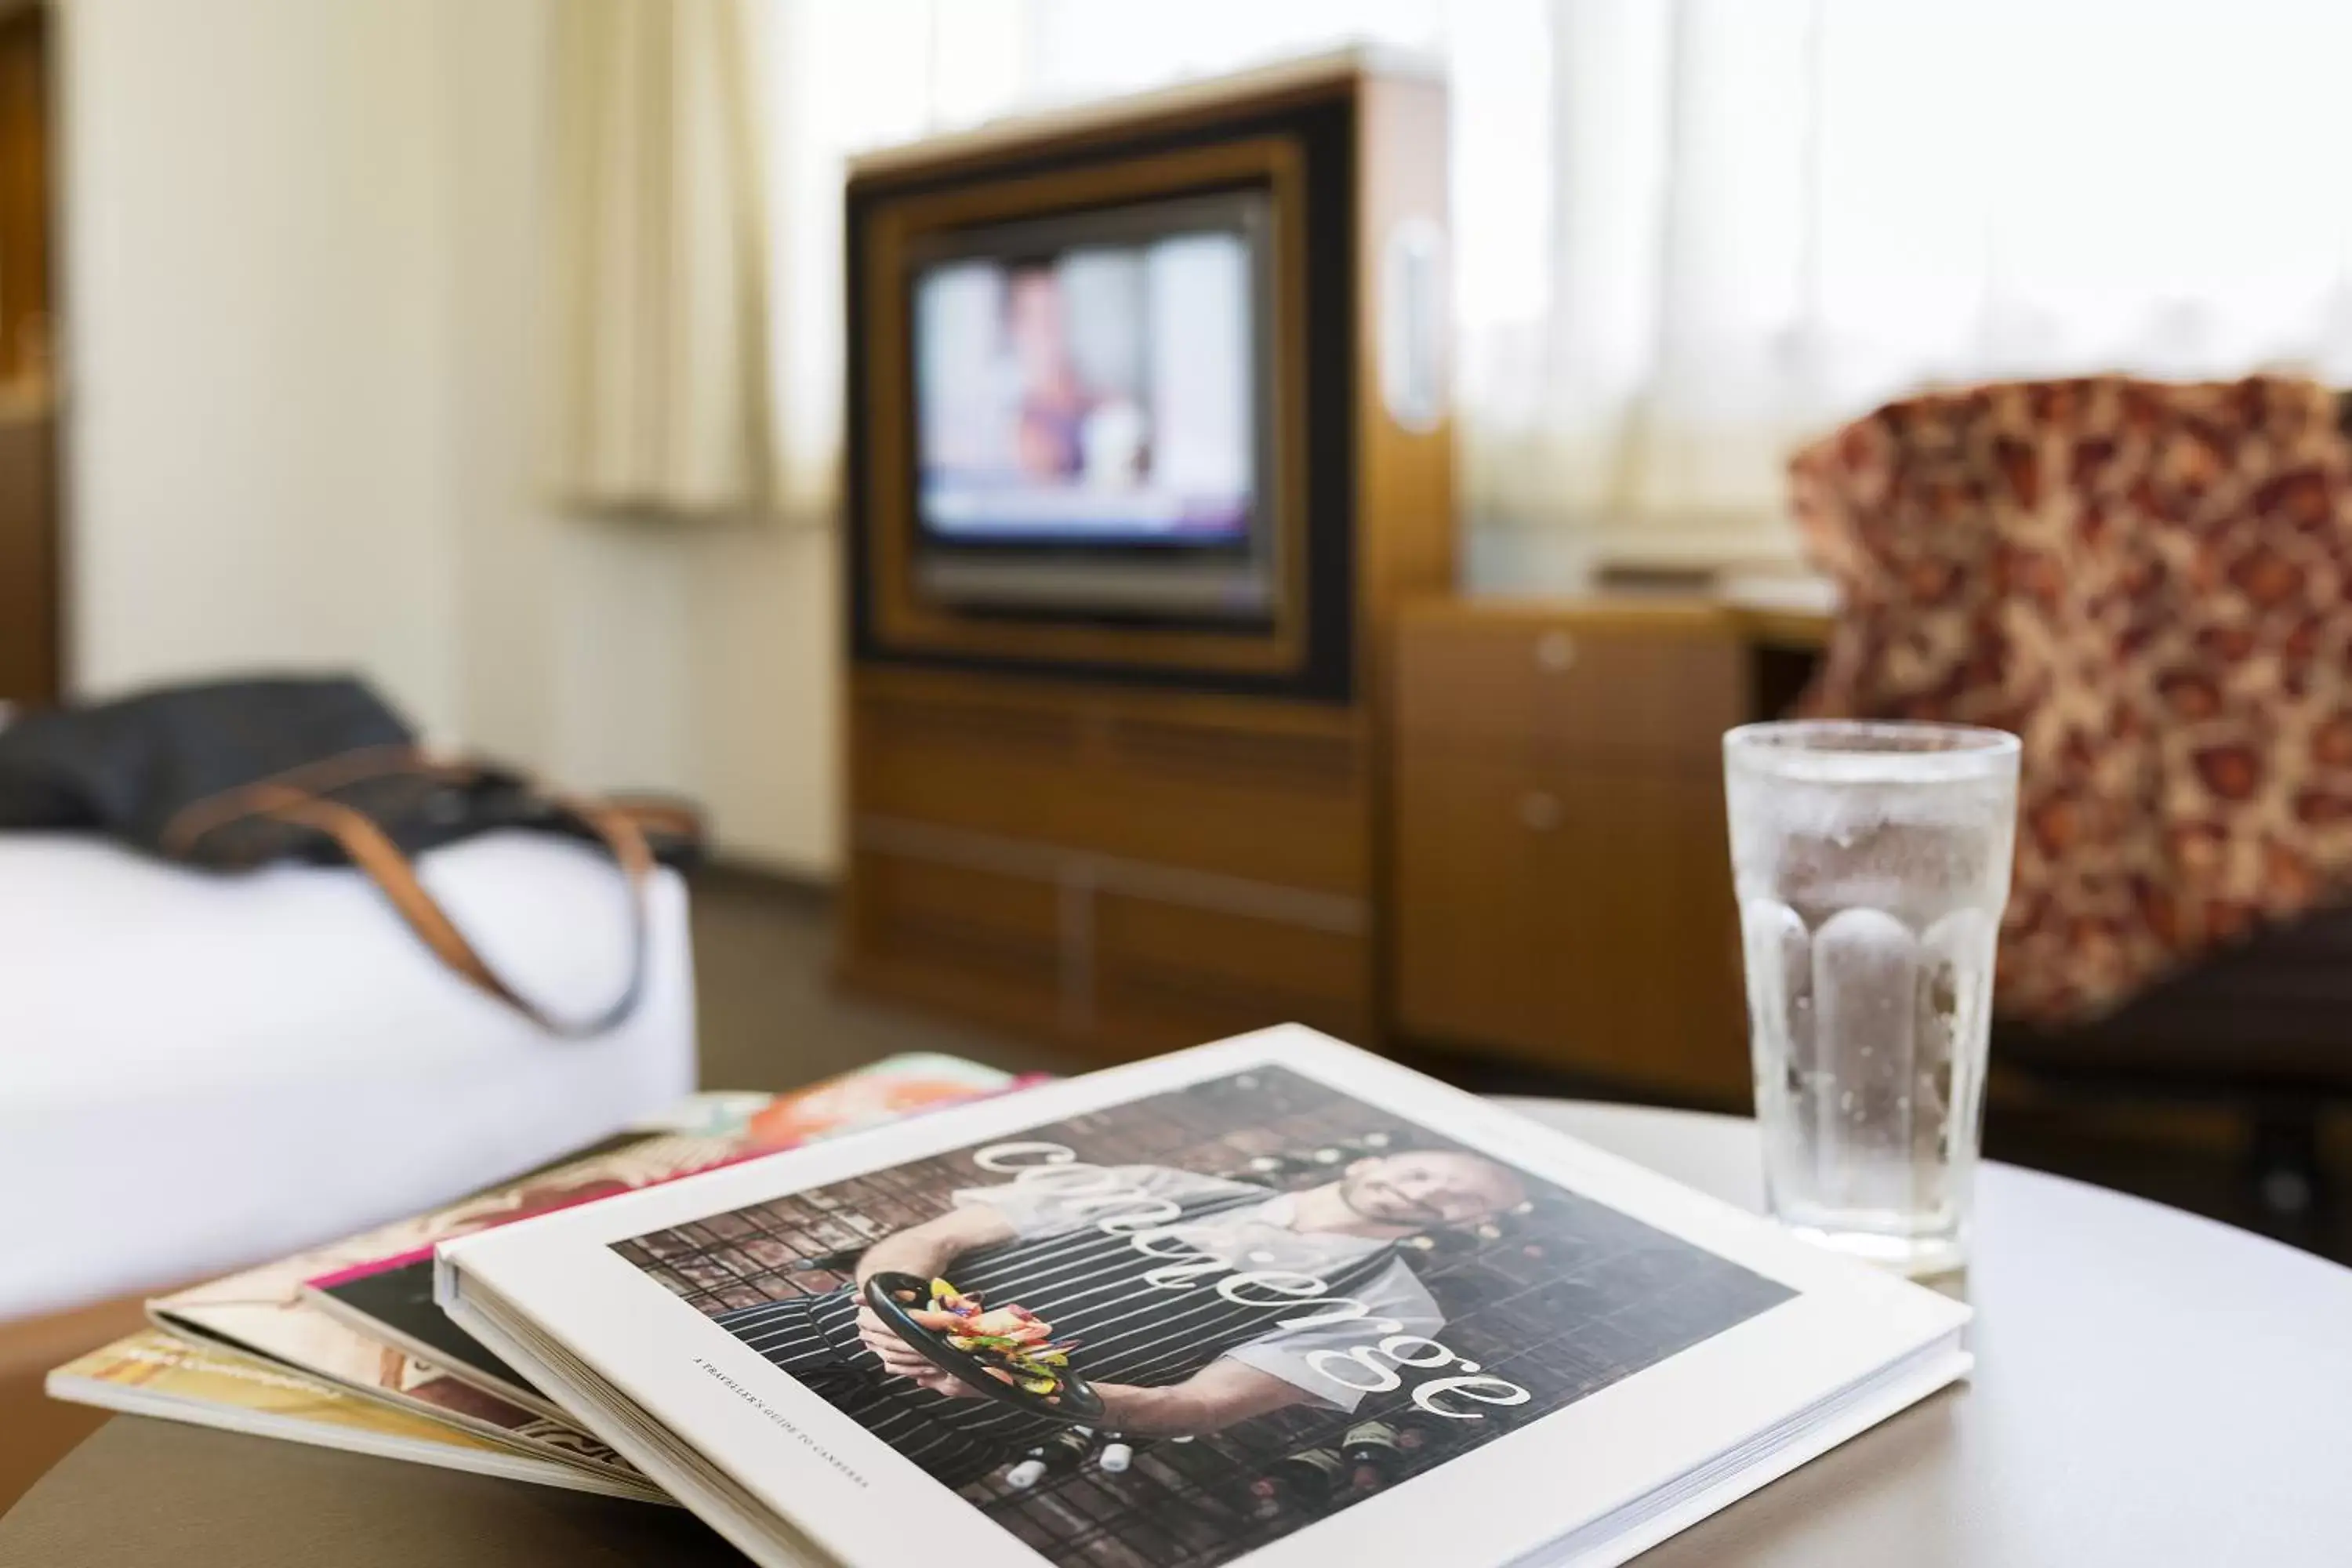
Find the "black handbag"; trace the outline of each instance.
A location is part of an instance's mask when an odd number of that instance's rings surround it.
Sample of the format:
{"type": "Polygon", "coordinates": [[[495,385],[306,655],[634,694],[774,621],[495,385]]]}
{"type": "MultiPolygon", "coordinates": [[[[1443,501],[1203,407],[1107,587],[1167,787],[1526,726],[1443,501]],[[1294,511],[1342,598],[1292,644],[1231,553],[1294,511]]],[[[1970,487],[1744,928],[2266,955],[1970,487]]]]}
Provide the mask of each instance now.
{"type": "Polygon", "coordinates": [[[0,828],[94,831],[173,861],[227,873],[286,860],[352,865],[372,879],[415,933],[455,973],[552,1033],[576,1038],[605,1031],[633,1012],[643,988],[649,944],[646,885],[656,861],[688,862],[699,853],[700,825],[692,809],[672,803],[580,798],[551,791],[512,768],[430,755],[408,724],[364,683],[350,678],[240,679],[158,689],[105,704],[31,712],[0,729],[0,828]],[[604,847],[624,872],[632,926],[630,971],[616,1000],[585,1017],[562,1018],[519,993],[494,971],[415,877],[413,856],[501,827],[562,832],[604,847]]]}

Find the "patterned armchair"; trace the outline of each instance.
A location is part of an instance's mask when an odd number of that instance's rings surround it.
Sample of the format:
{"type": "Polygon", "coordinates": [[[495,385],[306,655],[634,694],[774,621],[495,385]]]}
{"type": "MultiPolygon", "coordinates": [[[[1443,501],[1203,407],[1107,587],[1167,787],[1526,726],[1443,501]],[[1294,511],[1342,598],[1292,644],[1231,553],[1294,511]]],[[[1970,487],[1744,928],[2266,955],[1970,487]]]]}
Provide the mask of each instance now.
{"type": "Polygon", "coordinates": [[[2266,1199],[2292,1210],[2313,1195],[2316,1097],[2352,1089],[2352,452],[2327,388],[2277,377],[2188,386],[2105,377],[1982,387],[1891,404],[1800,453],[1791,464],[1793,507],[1817,560],[1840,581],[1847,609],[1805,706],[1814,713],[1952,720],[2011,729],[2024,742],[2016,879],[1999,957],[1997,1052],[2011,1062],[2232,1094],[2257,1107],[2266,1199]]]}

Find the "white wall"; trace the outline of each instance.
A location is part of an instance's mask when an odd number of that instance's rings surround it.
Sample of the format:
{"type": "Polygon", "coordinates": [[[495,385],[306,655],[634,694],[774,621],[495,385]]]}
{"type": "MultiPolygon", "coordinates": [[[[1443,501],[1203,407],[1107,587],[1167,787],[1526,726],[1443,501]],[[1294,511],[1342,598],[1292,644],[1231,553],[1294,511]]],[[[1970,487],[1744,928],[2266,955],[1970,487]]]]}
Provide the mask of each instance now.
{"type": "Polygon", "coordinates": [[[831,531],[775,521],[717,523],[558,517],[534,500],[533,384],[545,0],[67,0],[74,662],[82,689],[272,663],[362,668],[426,727],[583,788],[673,788],[705,804],[725,852],[787,869],[823,873],[836,864],[835,576],[831,531]]]}
{"type": "Polygon", "coordinates": [[[79,689],[99,693],[152,679],[270,665],[361,665],[425,723],[446,729],[462,710],[442,399],[448,378],[435,29],[430,10],[393,0],[215,0],[200,5],[67,0],[64,39],[71,668],[79,689]]]}

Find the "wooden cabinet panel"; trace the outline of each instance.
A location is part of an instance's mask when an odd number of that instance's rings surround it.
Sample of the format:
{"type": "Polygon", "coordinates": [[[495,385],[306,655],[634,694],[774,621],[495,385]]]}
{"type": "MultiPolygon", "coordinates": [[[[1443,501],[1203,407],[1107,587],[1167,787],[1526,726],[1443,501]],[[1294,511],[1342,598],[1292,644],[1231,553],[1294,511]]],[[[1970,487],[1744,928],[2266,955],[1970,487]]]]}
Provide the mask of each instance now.
{"type": "Polygon", "coordinates": [[[1060,891],[1052,881],[860,848],[852,855],[852,896],[844,942],[844,969],[849,978],[1008,1027],[1058,1034],[1066,1022],[1064,925],[1060,891]]]}
{"type": "Polygon", "coordinates": [[[1397,682],[1396,730],[1402,742],[1519,752],[1533,748],[1714,760],[1721,731],[1741,721],[1744,710],[1742,650],[1730,618],[1712,607],[1664,604],[1598,609],[1472,608],[1424,605],[1404,618],[1397,682]]]}
{"type": "Polygon", "coordinates": [[[1576,889],[1575,956],[1558,966],[1561,987],[1557,998],[1575,1057],[1596,1072],[1613,1073],[1745,1105],[1750,1079],[1723,791],[1717,775],[1562,769],[1550,776],[1563,801],[1561,886],[1576,889]]]}
{"type": "Polygon", "coordinates": [[[1105,1036],[1147,1049],[1171,1048],[1284,1022],[1302,1022],[1350,1040],[1367,1037],[1368,947],[1360,932],[1333,931],[1149,899],[1105,893],[1093,900],[1093,1007],[1105,1036]]]}
{"type": "Polygon", "coordinates": [[[44,704],[55,700],[58,691],[55,478],[53,468],[55,426],[47,416],[18,417],[0,407],[0,703],[44,704]]]}
{"type": "Polygon", "coordinates": [[[0,703],[45,704],[58,700],[62,687],[59,435],[50,363],[57,325],[48,268],[56,241],[57,203],[51,181],[54,35],[47,6],[22,5],[0,16],[0,703]]]}
{"type": "Polygon", "coordinates": [[[925,824],[1152,864],[1360,897],[1369,893],[1372,853],[1368,748],[1355,722],[1321,715],[1292,728],[1242,728],[1221,717],[1195,718],[1182,708],[1103,700],[1028,704],[884,689],[859,696],[853,723],[855,793],[860,816],[925,824]]]}
{"type": "Polygon", "coordinates": [[[1405,752],[1399,769],[1395,910],[1399,1021],[1408,1032],[1458,1045],[1499,1048],[1550,1067],[1732,1101],[1747,1091],[1746,1047],[1720,785],[1686,771],[1558,763],[1533,765],[1433,750],[1405,752]]]}
{"type": "Polygon", "coordinates": [[[1392,868],[1398,1019],[1404,1029],[1472,1046],[1490,1042],[1539,1050],[1554,1043],[1559,1026],[1549,969],[1569,948],[1573,912],[1566,906],[1554,865],[1556,840],[1528,827],[1524,816],[1540,788],[1529,769],[1514,763],[1408,749],[1400,757],[1396,784],[1397,849],[1392,868]]]}
{"type": "Polygon", "coordinates": [[[1507,1051],[1544,1065],[1699,1099],[1738,1104],[1748,1094],[1747,1048],[1720,771],[1720,734],[1747,717],[1747,663],[1734,621],[1714,606],[1667,602],[1513,607],[1459,601],[1409,611],[1399,630],[1391,900],[1397,1020],[1405,1032],[1463,1047],[1507,1051]]]}
{"type": "Polygon", "coordinates": [[[849,979],[1009,1028],[1044,1035],[1108,1058],[1128,1058],[1284,1022],[1304,1022],[1354,1040],[1371,1038],[1370,968],[1362,905],[1334,898],[1256,898],[1254,886],[1201,882],[1155,868],[968,837],[925,840],[918,835],[903,845],[858,845],[843,965],[849,979]]]}

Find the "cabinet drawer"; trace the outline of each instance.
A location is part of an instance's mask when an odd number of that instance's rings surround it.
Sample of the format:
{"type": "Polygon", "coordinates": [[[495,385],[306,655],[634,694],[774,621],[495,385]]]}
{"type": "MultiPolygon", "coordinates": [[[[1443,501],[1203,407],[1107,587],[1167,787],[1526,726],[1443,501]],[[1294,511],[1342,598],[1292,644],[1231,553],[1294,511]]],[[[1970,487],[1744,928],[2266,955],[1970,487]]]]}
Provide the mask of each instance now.
{"type": "Polygon", "coordinates": [[[1395,862],[1398,1014],[1407,1032],[1452,1043],[1501,1049],[1555,1068],[1735,1103],[1747,1090],[1746,1041],[1721,786],[1710,767],[1561,761],[1535,764],[1424,748],[1404,753],[1399,769],[1395,862]]]}
{"type": "Polygon", "coordinates": [[[1557,1026],[1549,973],[1568,938],[1552,839],[1525,818],[1531,808],[1557,814],[1557,797],[1544,799],[1529,769],[1514,763],[1411,750],[1404,754],[1397,777],[1394,928],[1399,1023],[1409,1031],[1457,1043],[1541,1047],[1550,1043],[1557,1026]]]}
{"type": "Polygon", "coordinates": [[[1399,633],[1396,723],[1401,742],[1505,750],[1714,757],[1723,731],[1739,721],[1745,707],[1745,667],[1732,625],[1717,612],[1660,607],[1654,610],[1442,612],[1406,617],[1399,633]]]}

